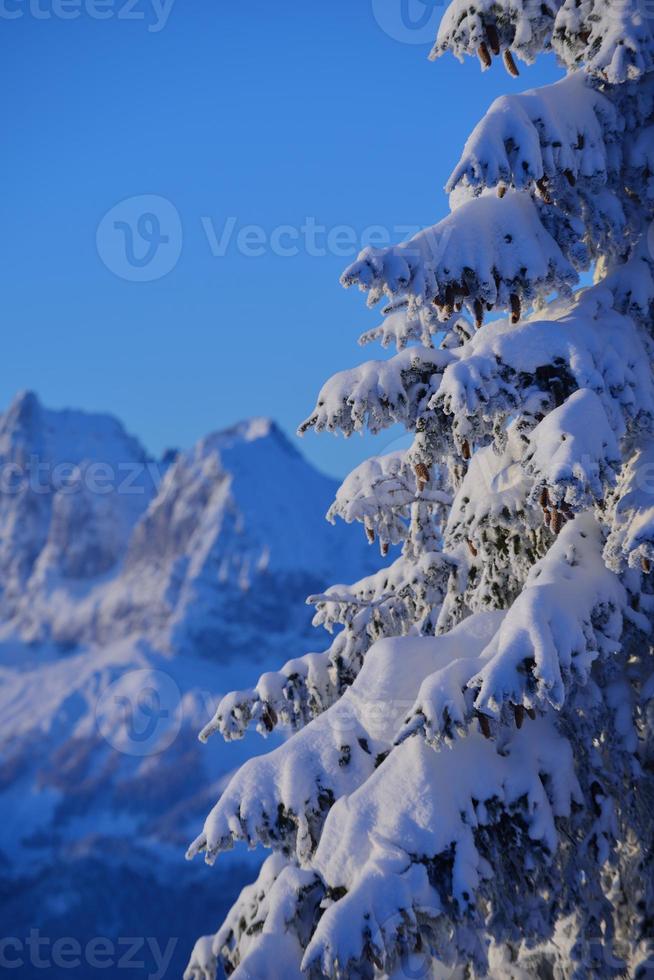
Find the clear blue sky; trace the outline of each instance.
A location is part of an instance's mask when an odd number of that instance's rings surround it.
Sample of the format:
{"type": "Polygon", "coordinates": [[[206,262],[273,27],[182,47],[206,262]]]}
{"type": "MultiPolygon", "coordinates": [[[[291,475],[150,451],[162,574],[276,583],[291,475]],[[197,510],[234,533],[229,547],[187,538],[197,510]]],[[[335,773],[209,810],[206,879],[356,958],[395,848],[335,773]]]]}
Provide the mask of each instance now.
{"type": "MultiPolygon", "coordinates": [[[[168,446],[187,446],[205,433],[252,414],[271,415],[291,434],[311,409],[322,382],[334,372],[383,353],[356,346],[357,335],[380,318],[366,310],[362,294],[342,290],[337,279],[350,258],[331,254],[309,255],[300,236],[298,255],[243,255],[235,240],[243,225],[259,225],[267,239],[280,224],[299,228],[308,216],[327,228],[348,224],[359,234],[369,226],[427,225],[448,210],[442,187],[471,129],[495,96],[554,80],[558,69],[547,59],[512,81],[499,64],[482,76],[476,63],[459,64],[450,57],[433,64],[427,61],[428,45],[398,42],[393,24],[403,0],[332,0],[322,3],[252,0],[247,3],[176,0],[161,30],[151,0],[137,0],[130,12],[124,0],[102,0],[107,19],[97,19],[89,0],[63,0],[63,11],[79,16],[62,20],[57,0],[1,0],[2,190],[0,205],[3,258],[0,268],[3,338],[0,361],[0,405],[5,406],[18,388],[34,388],[48,405],[112,411],[156,454],[168,446]],[[159,195],[172,203],[181,219],[180,255],[171,272],[155,281],[126,281],[103,265],[96,243],[96,230],[106,212],[124,199],[142,195],[159,195]],[[225,255],[213,256],[205,229],[209,222],[219,238],[229,217],[236,228],[225,255]]],[[[322,469],[339,475],[388,439],[338,441],[327,435],[307,437],[301,447],[322,469]]],[[[419,0],[411,0],[417,13],[431,13],[419,0]]]]}

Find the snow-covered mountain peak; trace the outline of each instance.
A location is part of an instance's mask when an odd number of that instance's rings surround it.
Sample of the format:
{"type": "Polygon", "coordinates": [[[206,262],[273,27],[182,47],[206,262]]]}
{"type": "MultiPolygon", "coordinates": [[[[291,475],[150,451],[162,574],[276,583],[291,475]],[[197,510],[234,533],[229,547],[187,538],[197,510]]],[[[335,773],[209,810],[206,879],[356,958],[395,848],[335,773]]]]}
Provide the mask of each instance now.
{"type": "Polygon", "coordinates": [[[220,453],[257,451],[268,445],[271,452],[277,451],[301,459],[301,454],[281,428],[271,419],[263,416],[242,420],[230,427],[210,433],[198,442],[195,448],[199,453],[208,452],[216,452],[220,453]]]}
{"type": "Polygon", "coordinates": [[[0,418],[0,473],[12,469],[11,492],[0,492],[0,614],[7,629],[32,642],[50,640],[70,650],[82,643],[102,644],[121,636],[147,636],[170,653],[193,650],[227,659],[243,647],[244,638],[254,642],[262,615],[266,616],[270,633],[298,635],[309,622],[303,599],[345,573],[358,577],[374,569],[375,557],[352,528],[330,527],[324,519],[337,488],[336,482],[312,468],[273,420],[259,416],[206,436],[188,450],[168,454],[165,460],[155,462],[114,417],[69,409],[50,410],[31,392],[22,392],[0,418]]]}

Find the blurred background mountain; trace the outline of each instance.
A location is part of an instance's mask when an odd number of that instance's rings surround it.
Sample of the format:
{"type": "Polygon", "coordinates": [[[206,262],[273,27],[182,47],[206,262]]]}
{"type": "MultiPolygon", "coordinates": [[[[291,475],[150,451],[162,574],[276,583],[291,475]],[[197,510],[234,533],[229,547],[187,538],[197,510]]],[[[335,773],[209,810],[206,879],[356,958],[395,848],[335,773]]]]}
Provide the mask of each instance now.
{"type": "MultiPolygon", "coordinates": [[[[263,671],[280,667],[289,658],[327,646],[327,637],[313,629],[306,596],[338,581],[353,581],[378,567],[375,554],[353,527],[329,527],[324,518],[338,483],[311,467],[272,421],[258,417],[206,437],[189,451],[169,451],[156,460],[112,416],[46,409],[32,392],[23,392],[0,418],[0,887],[5,936],[26,938],[34,927],[51,940],[70,936],[82,943],[94,937],[156,937],[162,949],[177,939],[167,976],[179,976],[195,937],[214,929],[244,883],[253,877],[259,856],[234,851],[211,869],[184,861],[184,851],[234,768],[262,748],[256,736],[226,746],[218,737],[201,747],[196,736],[225,692],[252,685],[263,671]]],[[[121,968],[120,977],[143,977],[156,971],[145,950],[145,966],[121,968]]],[[[93,970],[85,963],[65,975],[89,976],[93,970]]]]}

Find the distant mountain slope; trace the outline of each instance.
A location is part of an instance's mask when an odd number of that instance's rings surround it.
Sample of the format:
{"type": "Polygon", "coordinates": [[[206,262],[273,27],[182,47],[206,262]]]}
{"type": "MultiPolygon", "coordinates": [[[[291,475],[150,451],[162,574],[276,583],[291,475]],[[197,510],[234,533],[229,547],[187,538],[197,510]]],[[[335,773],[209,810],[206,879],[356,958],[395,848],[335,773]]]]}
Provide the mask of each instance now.
{"type": "MultiPolygon", "coordinates": [[[[206,876],[183,861],[183,850],[231,769],[262,747],[254,737],[236,745],[200,747],[196,735],[225,691],[252,684],[263,670],[280,666],[287,658],[326,646],[326,637],[310,627],[311,610],[303,603],[307,595],[335,581],[355,580],[376,568],[377,558],[354,528],[329,526],[324,518],[338,485],[309,465],[272,421],[256,418],[201,440],[193,449],[157,462],[109,416],[44,409],[33,393],[19,395],[0,419],[0,805],[0,892],[14,930],[26,929],[35,908],[45,908],[50,928],[74,936],[73,910],[84,906],[87,925],[102,934],[99,895],[120,879],[126,897],[111,896],[111,922],[121,935],[154,935],[163,915],[161,901],[141,906],[133,900],[144,881],[158,880],[165,891],[172,874],[179,890],[188,889],[190,910],[201,889],[234,890],[233,870],[206,876]],[[62,883],[54,912],[50,884],[54,878],[62,883]],[[99,901],[97,923],[91,907],[99,901]]],[[[235,856],[231,867],[238,870],[244,856],[235,856]]]]}

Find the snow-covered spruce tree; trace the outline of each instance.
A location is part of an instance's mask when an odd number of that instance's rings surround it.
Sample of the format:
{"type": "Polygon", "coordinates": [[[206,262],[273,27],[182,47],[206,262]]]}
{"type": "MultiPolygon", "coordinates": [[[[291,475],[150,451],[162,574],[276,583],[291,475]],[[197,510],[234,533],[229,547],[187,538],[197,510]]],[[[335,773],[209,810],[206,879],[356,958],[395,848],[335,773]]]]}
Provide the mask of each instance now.
{"type": "Polygon", "coordinates": [[[344,286],[359,285],[373,305],[386,296],[385,321],[361,340],[396,344],[397,354],[340,373],[326,384],[303,430],[377,433],[399,422],[414,438],[410,449],[371,459],[346,479],[328,517],[360,522],[392,562],[377,576],[315,596],[316,622],[337,633],[329,651],[293,660],[250,690],[227,696],[203,734],[238,738],[251,723],[264,734],[282,723],[295,731],[279,748],[246,764],[232,779],[188,853],[204,852],[209,863],[238,840],[274,851],[216,934],[198,941],[186,977],[212,977],[218,962],[236,978],[436,976],[439,962],[454,976],[589,978],[654,976],[654,663],[649,639],[654,611],[654,380],[652,375],[654,276],[647,232],[654,208],[654,7],[645,0],[455,0],[445,14],[433,54],[477,55],[484,70],[497,55],[514,75],[518,58],[530,64],[539,52],[553,50],[568,70],[567,78],[546,88],[497,100],[475,130],[449,183],[451,214],[399,247],[365,250],[343,276],[344,286]],[[593,268],[595,285],[573,293],[579,271],[593,268]],[[406,966],[406,956],[420,956],[424,969],[406,966]]]}

